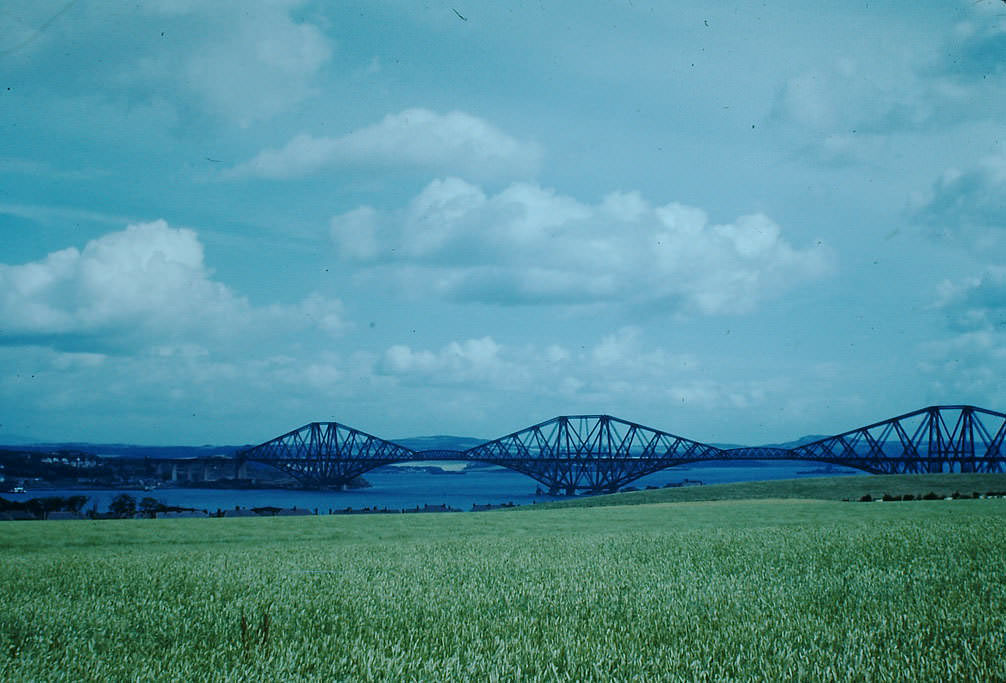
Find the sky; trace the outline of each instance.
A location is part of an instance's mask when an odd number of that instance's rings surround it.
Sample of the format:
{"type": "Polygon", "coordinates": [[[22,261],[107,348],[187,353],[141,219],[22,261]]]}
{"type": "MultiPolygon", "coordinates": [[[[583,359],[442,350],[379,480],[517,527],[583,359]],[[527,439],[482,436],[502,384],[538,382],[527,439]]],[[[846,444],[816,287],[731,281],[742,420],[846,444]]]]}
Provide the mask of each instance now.
{"type": "Polygon", "coordinates": [[[1006,2],[984,0],[811,3],[783,0],[688,2],[530,0],[499,3],[465,1],[259,2],[7,0],[0,8],[0,438],[183,445],[259,443],[311,421],[336,421],[385,438],[438,434],[495,438],[562,414],[609,414],[705,442],[759,444],[840,432],[936,403],[1006,410],[1006,2]]]}

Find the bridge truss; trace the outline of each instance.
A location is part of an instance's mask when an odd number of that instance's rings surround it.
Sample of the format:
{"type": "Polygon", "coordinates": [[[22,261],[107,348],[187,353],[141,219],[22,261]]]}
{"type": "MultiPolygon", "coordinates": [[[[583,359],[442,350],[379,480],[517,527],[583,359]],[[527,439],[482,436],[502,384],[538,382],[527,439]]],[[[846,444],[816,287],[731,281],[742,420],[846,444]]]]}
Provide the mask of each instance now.
{"type": "Polygon", "coordinates": [[[476,461],[499,465],[532,477],[546,486],[550,493],[562,493],[614,491],[641,477],[677,465],[706,460],[805,460],[847,466],[873,473],[1006,472],[1006,414],[971,406],[933,406],[819,440],[788,448],[746,447],[727,450],[607,415],[560,416],[464,451],[416,451],[335,422],[312,423],[236,454],[238,461],[256,461],[272,465],[310,486],[342,486],[374,468],[400,462],[435,460],[476,461]]]}
{"type": "Polygon", "coordinates": [[[988,473],[1006,471],[1004,440],[1006,436],[1006,414],[971,406],[958,405],[928,407],[841,434],[791,448],[797,458],[839,464],[878,474],[961,472],[988,473]]]}
{"type": "Polygon", "coordinates": [[[347,426],[332,422],[313,422],[255,447],[237,452],[238,460],[262,462],[273,466],[309,486],[341,486],[347,484],[364,473],[381,466],[414,459],[415,451],[347,426]]]}
{"type": "Polygon", "coordinates": [[[500,465],[525,474],[545,484],[551,493],[563,492],[572,495],[578,489],[592,491],[613,491],[636,479],[671,466],[713,458],[720,452],[718,448],[607,415],[582,415],[558,417],[465,451],[466,458],[500,465]]]}

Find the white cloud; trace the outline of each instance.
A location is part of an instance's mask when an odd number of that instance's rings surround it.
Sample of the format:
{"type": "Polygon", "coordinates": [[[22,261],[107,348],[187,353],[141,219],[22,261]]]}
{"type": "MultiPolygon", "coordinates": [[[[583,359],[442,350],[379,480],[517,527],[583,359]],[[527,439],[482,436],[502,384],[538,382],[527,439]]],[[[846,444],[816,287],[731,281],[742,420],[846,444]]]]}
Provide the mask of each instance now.
{"type": "Polygon", "coordinates": [[[1006,365],[1006,266],[991,266],[976,276],[956,282],[945,281],[941,286],[937,308],[946,315],[946,324],[954,333],[950,338],[929,343],[923,350],[925,359],[920,364],[922,370],[931,376],[935,394],[941,396],[955,396],[956,400],[995,407],[1006,401],[1006,383],[1002,372],[1006,365]]]}
{"type": "Polygon", "coordinates": [[[717,378],[687,355],[647,344],[638,329],[626,328],[574,349],[552,344],[544,346],[503,344],[488,336],[452,341],[437,348],[394,345],[380,353],[362,352],[307,351],[287,344],[282,355],[256,344],[254,354],[217,353],[189,340],[163,340],[130,354],[61,351],[43,346],[0,346],[0,401],[26,410],[17,429],[53,438],[52,428],[71,440],[87,433],[93,439],[177,442],[179,421],[198,424],[198,442],[237,443],[264,440],[311,419],[334,419],[386,437],[428,433],[436,428],[493,438],[558,414],[607,412],[696,438],[712,437],[694,427],[713,410],[727,406],[757,408],[789,396],[787,385],[773,380],[752,381],[717,378]]]}
{"type": "Polygon", "coordinates": [[[590,352],[590,361],[593,366],[604,368],[617,368],[621,377],[631,373],[635,376],[643,376],[649,373],[684,372],[698,368],[698,360],[690,354],[670,354],[662,349],[646,349],[643,344],[641,328],[633,326],[626,326],[604,337],[600,341],[590,352]]]}
{"type": "Polygon", "coordinates": [[[987,23],[981,28],[965,22],[948,31],[936,47],[928,44],[908,51],[902,42],[876,46],[874,53],[865,58],[841,57],[787,80],[776,95],[772,116],[775,121],[792,125],[811,140],[805,148],[819,160],[828,163],[870,162],[876,158],[878,146],[894,133],[930,132],[935,129],[951,129],[970,121],[998,122],[1006,100],[1006,70],[1002,65],[1002,49],[1006,42],[1006,24],[987,23]]]}
{"type": "Polygon", "coordinates": [[[314,294],[298,305],[256,308],[214,279],[204,262],[203,248],[194,230],[170,228],[163,220],[131,225],[122,231],[109,233],[88,243],[81,251],[72,247],[51,253],[43,260],[20,265],[0,265],[0,343],[34,343],[66,348],[138,347],[169,343],[176,340],[238,337],[259,325],[265,328],[281,325],[317,328],[329,333],[339,333],[345,328],[340,303],[314,294]]]}
{"type": "MultiPolygon", "coordinates": [[[[499,401],[500,391],[560,406],[564,412],[606,412],[616,405],[641,414],[662,413],[668,408],[687,409],[749,408],[782,398],[787,392],[786,383],[775,380],[745,380],[725,381],[712,377],[694,356],[647,345],[639,328],[625,327],[604,336],[594,344],[573,350],[554,344],[545,347],[504,345],[489,337],[450,342],[438,350],[416,349],[402,344],[389,347],[374,367],[378,374],[392,379],[398,389],[422,391],[427,401],[438,401],[442,393],[459,392],[482,397],[477,401],[499,401]]],[[[552,415],[534,415],[542,420],[552,415]]],[[[634,420],[638,415],[622,415],[634,420]]],[[[668,428],[667,424],[653,426],[668,428]]]]}
{"type": "Polygon", "coordinates": [[[913,210],[913,217],[945,234],[964,233],[981,237],[984,233],[997,232],[1006,233],[1006,202],[1002,201],[1006,194],[1006,156],[986,157],[974,168],[963,171],[949,168],[935,183],[931,191],[913,210]]]}
{"type": "Polygon", "coordinates": [[[978,276],[965,279],[956,283],[947,281],[941,286],[940,295],[937,307],[947,313],[949,324],[956,329],[966,331],[999,331],[1006,335],[1006,266],[993,266],[988,268],[978,276]]]}
{"type": "Polygon", "coordinates": [[[308,319],[313,326],[333,336],[337,336],[349,330],[351,326],[345,319],[344,307],[341,301],[324,297],[317,293],[312,293],[298,305],[291,307],[274,306],[271,310],[274,316],[279,319],[299,315],[308,319]]]}
{"type": "MultiPolygon", "coordinates": [[[[180,2],[173,0],[156,0],[137,7],[145,14],[135,31],[144,37],[128,54],[133,55],[108,67],[101,87],[125,86],[135,92],[147,92],[154,101],[165,98],[182,109],[193,106],[244,128],[296,108],[298,104],[318,93],[316,79],[333,54],[333,46],[319,26],[293,16],[303,0],[291,0],[257,3],[231,2],[180,2]]],[[[114,19],[104,8],[86,8],[87,16],[96,41],[109,39],[101,34],[114,19]]]]}
{"type": "Polygon", "coordinates": [[[189,58],[180,75],[184,82],[201,97],[211,110],[246,125],[288,110],[317,92],[311,81],[331,54],[329,43],[317,27],[308,24],[296,23],[284,12],[266,12],[249,19],[241,15],[225,34],[226,38],[209,43],[189,58]]]}
{"type": "Polygon", "coordinates": [[[522,176],[534,174],[540,162],[541,150],[536,144],[515,139],[482,119],[460,111],[439,114],[425,109],[415,108],[386,116],[383,120],[340,137],[316,137],[306,134],[297,135],[282,148],[264,150],[251,160],[232,169],[229,176],[252,176],[281,179],[306,175],[327,167],[346,166],[412,166],[477,177],[522,176]]]}
{"type": "Polygon", "coordinates": [[[925,357],[919,364],[920,369],[929,377],[932,395],[942,402],[969,403],[1000,411],[1006,403],[1006,383],[1003,376],[1003,369],[1006,365],[1006,334],[989,329],[980,329],[959,334],[946,340],[930,343],[924,347],[925,357]]]}
{"type": "Polygon", "coordinates": [[[387,349],[378,368],[379,372],[409,381],[417,381],[424,384],[473,385],[486,384],[495,385],[512,385],[519,375],[523,375],[513,363],[504,360],[501,356],[502,347],[490,337],[451,342],[438,351],[416,350],[404,345],[395,345],[387,349]]]}
{"type": "Polygon", "coordinates": [[[707,314],[749,312],[763,299],[828,273],[830,259],[823,248],[796,249],[783,239],[779,226],[763,214],[743,215],[730,224],[712,224],[703,210],[674,203],[655,207],[637,193],[613,192],[597,205],[588,205],[533,184],[517,183],[494,195],[487,195],[481,188],[456,178],[433,181],[401,211],[385,212],[366,206],[332,218],[331,232],[340,257],[365,265],[376,275],[415,292],[431,293],[455,300],[505,304],[549,304],[642,303],[669,311],[692,311],[707,314]]]}

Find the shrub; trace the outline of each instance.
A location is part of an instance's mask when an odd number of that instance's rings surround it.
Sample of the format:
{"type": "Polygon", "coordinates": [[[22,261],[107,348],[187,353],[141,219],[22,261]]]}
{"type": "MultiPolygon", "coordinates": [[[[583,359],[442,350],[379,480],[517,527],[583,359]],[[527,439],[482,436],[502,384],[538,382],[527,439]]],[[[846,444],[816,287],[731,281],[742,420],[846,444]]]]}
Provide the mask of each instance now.
{"type": "Polygon", "coordinates": [[[136,514],[137,506],[136,498],[128,494],[120,494],[113,499],[109,506],[109,512],[113,515],[120,518],[127,517],[131,517],[136,514]]]}

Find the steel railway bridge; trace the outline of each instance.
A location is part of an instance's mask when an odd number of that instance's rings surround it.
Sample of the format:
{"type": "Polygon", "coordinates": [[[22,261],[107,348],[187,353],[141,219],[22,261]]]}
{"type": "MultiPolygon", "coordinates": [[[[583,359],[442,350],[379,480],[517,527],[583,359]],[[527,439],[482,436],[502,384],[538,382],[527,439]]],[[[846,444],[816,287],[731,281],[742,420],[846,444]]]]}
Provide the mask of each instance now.
{"type": "Polygon", "coordinates": [[[264,443],[236,452],[238,463],[253,461],[277,467],[310,487],[340,487],[368,471],[389,464],[413,461],[474,461],[502,466],[526,475],[545,485],[551,493],[611,492],[643,476],[678,465],[702,461],[773,460],[811,461],[849,467],[877,474],[961,472],[987,473],[1006,472],[1006,414],[969,405],[949,405],[928,407],[833,436],[787,448],[751,447],[725,449],[607,415],[560,416],[466,450],[414,450],[335,422],[313,422],[264,443]]]}

